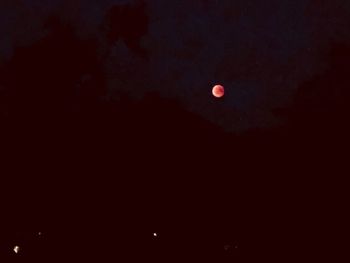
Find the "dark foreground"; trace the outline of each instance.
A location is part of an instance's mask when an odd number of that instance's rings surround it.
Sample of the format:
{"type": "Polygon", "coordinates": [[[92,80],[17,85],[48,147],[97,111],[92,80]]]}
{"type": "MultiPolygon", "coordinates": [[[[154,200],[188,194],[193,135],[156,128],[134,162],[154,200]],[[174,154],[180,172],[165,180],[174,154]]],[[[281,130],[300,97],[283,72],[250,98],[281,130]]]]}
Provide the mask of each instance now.
{"type": "Polygon", "coordinates": [[[38,117],[22,116],[4,119],[2,151],[6,154],[2,159],[1,254],[7,259],[2,262],[52,262],[94,260],[101,262],[113,260],[117,261],[196,262],[202,260],[217,262],[254,262],[258,260],[277,262],[311,261],[315,258],[336,257],[341,245],[342,207],[346,199],[343,191],[342,158],[340,151],[342,138],[309,129],[303,130],[290,126],[271,131],[258,131],[237,135],[227,133],[170,102],[165,102],[156,96],[152,96],[139,103],[127,103],[120,108],[105,104],[88,105],[91,111],[38,117]],[[22,249],[17,255],[11,250],[17,243],[22,249]]]}

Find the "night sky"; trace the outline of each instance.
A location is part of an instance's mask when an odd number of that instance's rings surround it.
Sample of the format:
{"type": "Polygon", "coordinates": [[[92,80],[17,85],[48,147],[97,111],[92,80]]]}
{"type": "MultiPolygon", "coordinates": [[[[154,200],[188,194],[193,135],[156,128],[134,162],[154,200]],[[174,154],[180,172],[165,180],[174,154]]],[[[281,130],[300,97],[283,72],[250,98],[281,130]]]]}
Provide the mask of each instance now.
{"type": "Polygon", "coordinates": [[[346,145],[348,134],[350,55],[350,2],[346,0],[321,1],[317,0],[167,0],[84,0],[0,0],[0,129],[2,157],[0,161],[1,191],[1,235],[0,262],[55,262],[85,260],[136,262],[142,261],[173,262],[196,262],[207,260],[214,262],[313,262],[317,259],[329,259],[332,263],[340,255],[346,197],[345,191],[346,145]],[[218,99],[212,95],[212,87],[218,84],[225,88],[225,95],[218,99]]]}

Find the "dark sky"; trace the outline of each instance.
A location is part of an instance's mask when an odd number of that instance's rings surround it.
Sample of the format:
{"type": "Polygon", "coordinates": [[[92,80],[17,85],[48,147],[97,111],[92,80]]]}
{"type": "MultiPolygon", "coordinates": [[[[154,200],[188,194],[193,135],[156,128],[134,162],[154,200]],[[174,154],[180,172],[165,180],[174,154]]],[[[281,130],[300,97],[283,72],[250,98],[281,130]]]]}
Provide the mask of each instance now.
{"type": "Polygon", "coordinates": [[[127,261],[190,262],[289,262],[314,262],[315,257],[335,263],[343,244],[347,186],[345,173],[347,152],[350,73],[350,2],[346,0],[321,1],[317,0],[211,0],[94,1],[90,0],[0,0],[0,149],[3,156],[0,160],[1,202],[0,253],[9,257],[0,262],[65,262],[95,259],[99,262],[105,260],[127,261]],[[216,83],[225,86],[225,96],[220,99],[212,97],[211,90],[216,83]],[[19,245],[22,252],[17,255],[12,252],[15,245],[19,245]]]}
{"type": "Polygon", "coordinates": [[[274,114],[274,110],[288,107],[293,102],[296,93],[305,82],[314,76],[322,73],[328,66],[325,56],[335,42],[349,43],[348,18],[350,7],[347,1],[278,0],[264,1],[155,1],[77,1],[73,2],[61,0],[45,1],[1,1],[1,29],[0,56],[3,64],[11,60],[19,47],[34,45],[52,34],[52,28],[44,26],[49,17],[56,16],[65,24],[71,26],[79,40],[95,39],[97,43],[97,57],[109,92],[114,94],[122,91],[135,98],[140,98],[147,92],[156,91],[162,96],[178,100],[188,109],[229,130],[246,130],[252,128],[273,127],[284,123],[284,119],[274,114]],[[226,97],[221,100],[215,100],[211,95],[211,87],[217,83],[224,85],[226,89],[226,97]]]}

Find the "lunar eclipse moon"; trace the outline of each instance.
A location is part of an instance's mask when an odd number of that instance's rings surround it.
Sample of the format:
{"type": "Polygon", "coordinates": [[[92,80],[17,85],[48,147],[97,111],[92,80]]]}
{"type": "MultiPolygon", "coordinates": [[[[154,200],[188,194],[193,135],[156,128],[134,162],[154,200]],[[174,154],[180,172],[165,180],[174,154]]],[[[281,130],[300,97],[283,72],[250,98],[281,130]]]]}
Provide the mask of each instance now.
{"type": "Polygon", "coordinates": [[[212,93],[214,97],[219,98],[223,97],[225,92],[224,91],[224,87],[221,85],[215,85],[212,90],[212,93]]]}

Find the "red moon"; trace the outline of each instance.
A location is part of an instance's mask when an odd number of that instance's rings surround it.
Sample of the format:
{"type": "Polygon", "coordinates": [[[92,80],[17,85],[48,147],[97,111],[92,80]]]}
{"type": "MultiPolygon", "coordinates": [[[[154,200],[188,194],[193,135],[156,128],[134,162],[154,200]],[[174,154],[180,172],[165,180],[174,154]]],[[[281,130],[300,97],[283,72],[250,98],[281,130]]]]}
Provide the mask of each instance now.
{"type": "Polygon", "coordinates": [[[224,96],[224,87],[221,85],[215,85],[212,90],[213,97],[214,95],[216,98],[220,98],[224,96]]]}

